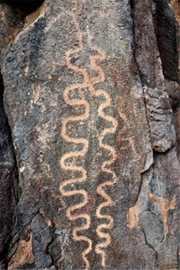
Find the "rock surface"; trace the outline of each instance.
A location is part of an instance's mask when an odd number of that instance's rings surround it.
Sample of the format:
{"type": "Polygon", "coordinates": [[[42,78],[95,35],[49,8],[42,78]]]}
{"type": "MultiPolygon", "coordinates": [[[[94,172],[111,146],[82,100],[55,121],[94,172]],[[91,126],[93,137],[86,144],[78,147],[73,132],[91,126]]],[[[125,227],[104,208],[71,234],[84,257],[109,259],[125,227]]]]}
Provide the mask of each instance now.
{"type": "MultiPolygon", "coordinates": [[[[18,186],[14,177],[8,187],[9,201],[5,201],[2,220],[10,219],[6,222],[11,225],[11,239],[6,246],[0,241],[0,250],[7,249],[0,261],[9,269],[111,269],[133,270],[178,269],[178,186],[180,178],[180,169],[178,157],[179,138],[178,131],[179,112],[178,57],[177,32],[174,12],[168,1],[116,0],[66,0],[38,1],[39,5],[27,9],[13,1],[2,1],[2,8],[11,10],[4,15],[7,30],[9,12],[13,12],[15,21],[7,41],[4,41],[1,56],[2,73],[4,85],[4,98],[3,102],[9,123],[18,167],[18,186]],[[14,210],[16,192],[18,196],[18,202],[14,210]],[[166,35],[166,24],[172,30],[166,35]],[[167,59],[165,56],[166,44],[169,51],[167,59]],[[15,223],[9,218],[14,213],[15,223]],[[15,192],[11,191],[11,186],[15,186],[15,192]],[[13,9],[6,5],[12,5],[13,9]]],[[[3,130],[0,141],[8,132],[3,130]]],[[[0,191],[0,201],[6,194],[0,191]]]]}
{"type": "Polygon", "coordinates": [[[11,135],[11,131],[9,126],[7,117],[4,110],[3,99],[4,86],[3,85],[3,79],[1,75],[1,71],[2,61],[3,55],[7,46],[10,42],[15,36],[18,32],[21,26],[21,21],[22,19],[20,14],[17,10],[15,14],[11,8],[0,4],[0,266],[4,267],[4,263],[6,263],[6,257],[8,250],[9,242],[11,239],[11,233],[13,229],[14,215],[14,210],[17,203],[18,195],[18,190],[17,185],[18,179],[17,172],[16,163],[11,135]]]}

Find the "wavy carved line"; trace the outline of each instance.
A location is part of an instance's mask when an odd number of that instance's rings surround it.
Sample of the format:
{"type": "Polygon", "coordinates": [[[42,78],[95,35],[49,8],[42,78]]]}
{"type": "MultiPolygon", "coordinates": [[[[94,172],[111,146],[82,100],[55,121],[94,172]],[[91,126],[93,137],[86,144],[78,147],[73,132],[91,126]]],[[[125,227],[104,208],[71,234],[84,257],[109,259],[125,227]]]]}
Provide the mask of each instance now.
{"type": "Polygon", "coordinates": [[[102,224],[97,227],[96,232],[99,237],[105,239],[105,241],[97,244],[95,249],[96,253],[101,255],[102,257],[102,266],[106,266],[106,253],[103,249],[108,247],[110,245],[111,241],[111,237],[109,233],[105,233],[101,230],[107,229],[111,230],[113,227],[113,218],[109,215],[105,215],[101,213],[102,209],[106,207],[109,207],[113,205],[113,202],[109,195],[103,189],[114,184],[116,177],[115,173],[114,172],[111,168],[107,168],[110,166],[115,162],[116,158],[116,153],[114,148],[102,142],[107,134],[114,134],[116,130],[117,126],[117,121],[112,117],[105,114],[103,110],[108,107],[110,106],[111,100],[108,94],[103,90],[98,90],[96,93],[97,96],[104,96],[106,100],[104,103],[99,106],[98,112],[99,116],[106,120],[107,121],[111,122],[112,126],[109,128],[104,129],[99,138],[99,146],[104,149],[105,149],[111,153],[111,159],[104,161],[102,165],[102,171],[106,173],[111,174],[111,179],[110,181],[106,181],[98,186],[97,189],[97,193],[105,199],[105,202],[101,203],[98,207],[96,211],[96,216],[99,218],[108,220],[107,221],[107,223],[102,224]]]}
{"type": "MultiPolygon", "coordinates": [[[[109,186],[111,186],[115,183],[116,176],[113,170],[107,167],[111,166],[115,162],[116,158],[116,153],[115,149],[111,146],[102,142],[107,134],[115,134],[117,127],[117,123],[116,119],[104,113],[104,109],[111,105],[111,99],[108,93],[101,89],[96,91],[95,94],[97,96],[103,96],[106,100],[98,107],[98,113],[100,117],[111,123],[111,128],[105,128],[102,132],[99,137],[99,146],[104,149],[105,149],[111,153],[111,159],[107,160],[103,162],[101,170],[106,173],[111,174],[111,180],[105,182],[97,186],[97,193],[106,201],[99,205],[96,211],[96,216],[100,219],[105,219],[108,223],[104,223],[97,226],[96,231],[97,235],[102,239],[105,239],[105,241],[98,243],[95,248],[95,252],[101,255],[101,262],[102,266],[106,266],[106,253],[103,249],[108,247],[111,242],[111,237],[109,233],[102,232],[106,229],[112,230],[114,221],[112,216],[102,214],[102,209],[113,205],[113,201],[110,196],[106,193],[104,189],[109,186]]],[[[90,65],[93,70],[95,70],[98,75],[90,78],[93,85],[100,82],[103,82],[105,78],[104,73],[101,67],[97,65],[97,61],[105,60],[106,56],[103,50],[94,46],[92,46],[88,29],[87,28],[88,37],[88,41],[90,48],[97,51],[99,55],[90,56],[90,65]]]]}
{"type": "MultiPolygon", "coordinates": [[[[66,212],[67,218],[71,221],[75,221],[79,219],[84,219],[86,225],[80,226],[76,226],[73,230],[72,234],[75,241],[82,241],[87,242],[88,246],[82,253],[82,258],[85,263],[86,269],[89,269],[89,262],[86,256],[89,254],[92,249],[92,240],[85,236],[79,234],[79,233],[89,229],[91,222],[89,214],[73,214],[74,211],[83,207],[88,203],[88,193],[83,189],[76,189],[72,190],[72,187],[74,187],[74,184],[85,182],[87,178],[87,172],[84,168],[80,166],[76,166],[76,162],[72,161],[67,163],[68,159],[73,160],[78,157],[83,157],[87,152],[89,143],[87,139],[83,138],[76,138],[70,137],[67,133],[67,125],[71,122],[75,122],[84,121],[88,120],[89,114],[89,103],[84,99],[70,99],[69,96],[70,92],[76,89],[80,90],[84,88],[88,87],[90,92],[93,93],[94,89],[90,83],[87,70],[83,68],[76,66],[71,63],[71,55],[76,53],[83,49],[82,34],[80,30],[77,22],[75,16],[74,9],[71,14],[73,20],[78,30],[78,39],[79,41],[77,46],[67,51],[66,56],[66,63],[68,68],[74,71],[82,74],[83,78],[83,82],[74,84],[66,88],[63,93],[63,97],[66,104],[73,106],[84,106],[84,113],[78,116],[73,116],[67,117],[62,120],[61,136],[66,142],[73,143],[78,145],[82,145],[82,150],[74,152],[72,151],[66,153],[61,157],[60,161],[60,165],[63,170],[70,171],[77,171],[81,173],[81,177],[74,178],[67,180],[60,184],[59,189],[62,195],[70,197],[76,195],[81,195],[83,199],[80,203],[74,205],[68,208],[66,212]],[[71,190],[66,190],[67,187],[71,187],[71,190]]],[[[75,10],[77,7],[77,2],[75,2],[75,10]]]]}

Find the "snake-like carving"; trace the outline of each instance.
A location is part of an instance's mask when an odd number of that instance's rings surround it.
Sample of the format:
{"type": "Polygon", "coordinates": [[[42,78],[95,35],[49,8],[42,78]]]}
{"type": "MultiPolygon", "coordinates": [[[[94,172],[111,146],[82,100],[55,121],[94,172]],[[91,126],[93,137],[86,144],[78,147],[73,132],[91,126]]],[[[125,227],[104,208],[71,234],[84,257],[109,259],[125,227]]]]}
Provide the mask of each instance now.
{"type": "Polygon", "coordinates": [[[101,224],[97,226],[96,232],[99,237],[103,239],[105,239],[106,240],[97,244],[95,249],[96,253],[101,255],[102,257],[102,266],[106,266],[106,253],[103,248],[107,248],[111,242],[111,237],[109,233],[106,233],[102,231],[105,229],[112,229],[113,225],[113,219],[110,215],[106,215],[101,212],[103,208],[112,206],[113,202],[109,195],[106,193],[104,189],[113,185],[116,179],[116,176],[114,172],[111,168],[112,165],[116,159],[116,154],[115,149],[111,146],[104,143],[103,142],[104,139],[107,134],[114,134],[116,130],[117,126],[117,122],[116,119],[104,113],[104,109],[110,106],[111,104],[111,100],[108,94],[103,90],[98,90],[96,93],[97,96],[102,96],[105,98],[105,102],[100,105],[98,109],[98,113],[100,117],[111,123],[111,127],[109,128],[105,128],[100,135],[99,140],[99,146],[104,149],[105,149],[110,152],[111,156],[112,157],[108,160],[104,161],[101,168],[102,172],[106,173],[110,175],[110,180],[103,183],[97,186],[97,193],[105,199],[105,202],[101,203],[98,207],[96,211],[96,216],[101,219],[105,219],[108,221],[105,223],[101,224]]]}
{"type": "Polygon", "coordinates": [[[82,253],[82,258],[84,261],[87,269],[89,269],[89,262],[87,256],[92,251],[92,240],[86,236],[78,233],[88,230],[90,227],[91,221],[90,217],[87,213],[79,214],[73,212],[82,208],[88,204],[88,192],[84,189],[76,189],[76,184],[85,182],[87,178],[87,172],[85,168],[76,165],[77,158],[85,156],[88,150],[89,143],[87,139],[82,137],[78,138],[69,136],[67,131],[68,125],[72,122],[80,123],[88,120],[89,116],[89,103],[84,98],[82,93],[83,89],[88,88],[92,96],[98,97],[102,96],[104,101],[99,105],[98,112],[99,116],[111,124],[109,128],[104,129],[99,136],[99,147],[104,149],[111,154],[111,158],[103,162],[101,169],[103,172],[110,175],[110,180],[98,185],[97,188],[97,192],[105,201],[98,206],[96,210],[96,216],[100,219],[106,220],[107,222],[97,226],[96,232],[99,237],[104,240],[96,245],[95,250],[96,253],[101,255],[102,260],[101,261],[102,266],[105,266],[106,253],[104,249],[108,247],[111,242],[111,238],[110,234],[104,231],[113,227],[113,218],[109,215],[102,214],[102,209],[113,205],[113,202],[109,195],[105,192],[105,188],[113,185],[116,178],[115,172],[111,169],[112,165],[116,159],[116,153],[113,147],[103,142],[107,134],[114,134],[117,127],[117,122],[115,118],[105,113],[104,110],[111,105],[111,99],[108,93],[102,89],[95,90],[95,84],[104,81],[104,73],[101,67],[96,63],[105,59],[106,56],[103,50],[92,46],[90,38],[89,31],[87,30],[89,44],[91,49],[97,51],[97,55],[90,56],[90,65],[97,75],[90,78],[86,69],[72,64],[71,60],[73,54],[77,53],[83,49],[82,34],[76,19],[75,12],[77,8],[77,3],[75,0],[75,9],[70,14],[78,31],[78,44],[66,52],[66,63],[68,68],[82,75],[83,79],[81,83],[75,83],[69,86],[67,86],[63,93],[63,98],[66,104],[75,107],[83,107],[83,112],[79,115],[66,117],[62,120],[61,137],[68,143],[72,143],[76,145],[81,146],[81,150],[67,152],[60,158],[60,165],[62,169],[66,171],[77,172],[79,176],[64,181],[60,184],[59,189],[62,195],[68,197],[77,195],[82,197],[82,201],[68,208],[66,212],[67,218],[71,221],[75,221],[80,219],[84,221],[84,225],[73,228],[73,239],[76,241],[84,241],[89,245],[82,253]],[[79,98],[69,98],[72,91],[78,91],[82,96],[79,98]]]}
{"type": "Polygon", "coordinates": [[[75,241],[82,241],[86,242],[88,246],[82,253],[82,258],[85,263],[86,269],[89,269],[89,262],[87,256],[92,249],[92,240],[86,236],[78,233],[88,230],[90,227],[91,221],[90,217],[87,213],[81,214],[77,214],[73,211],[78,210],[87,205],[88,201],[88,194],[86,190],[82,189],[78,189],[74,186],[78,183],[86,182],[87,176],[87,171],[81,166],[76,166],[76,161],[78,157],[84,157],[87,152],[89,143],[87,139],[83,138],[78,138],[70,137],[67,133],[67,126],[72,122],[77,122],[77,124],[83,121],[87,121],[89,116],[89,104],[83,97],[79,98],[70,98],[70,93],[78,89],[80,93],[84,90],[81,89],[88,88],[92,92],[94,91],[93,86],[92,88],[89,80],[88,73],[85,68],[81,68],[71,63],[72,55],[78,52],[83,49],[82,34],[80,30],[75,16],[75,12],[72,11],[71,14],[73,20],[78,30],[78,45],[74,48],[67,51],[66,56],[66,63],[68,68],[76,72],[80,73],[83,77],[83,81],[80,83],[76,83],[69,86],[64,90],[63,94],[63,98],[66,104],[73,106],[83,107],[83,112],[81,115],[65,117],[62,121],[61,136],[66,142],[75,144],[79,145],[83,148],[78,151],[71,151],[66,153],[61,157],[60,161],[60,165],[63,170],[68,171],[77,172],[81,176],[74,178],[73,176],[71,179],[64,181],[60,184],[59,189],[62,195],[68,197],[72,196],[77,195],[82,197],[82,201],[68,208],[66,212],[67,218],[71,221],[75,221],[80,219],[84,221],[82,226],[76,226],[73,230],[72,234],[75,241]]]}
{"type": "MultiPolygon", "coordinates": [[[[109,207],[113,205],[113,201],[110,197],[105,191],[105,188],[113,185],[116,180],[116,176],[112,168],[111,168],[116,159],[116,153],[115,149],[111,146],[103,142],[107,134],[115,134],[117,127],[117,122],[115,118],[106,114],[103,110],[110,106],[111,106],[111,99],[109,95],[105,90],[101,89],[94,92],[97,97],[101,96],[106,100],[98,107],[98,113],[100,117],[107,121],[111,123],[111,128],[105,128],[101,133],[99,137],[99,144],[100,148],[107,150],[111,154],[111,158],[103,162],[101,169],[101,171],[110,175],[110,180],[104,182],[98,185],[96,190],[99,195],[102,196],[105,201],[98,206],[96,213],[97,218],[102,219],[108,222],[101,224],[96,227],[96,232],[99,237],[104,240],[96,245],[95,250],[96,253],[101,255],[101,262],[102,266],[106,266],[106,253],[104,249],[108,247],[111,242],[111,238],[110,234],[103,231],[109,229],[110,231],[113,227],[113,223],[114,221],[112,216],[108,215],[102,214],[102,209],[109,207]]],[[[91,43],[89,31],[87,29],[88,35],[88,39],[89,45],[91,49],[97,51],[98,55],[90,56],[90,64],[92,69],[96,71],[97,75],[90,78],[91,83],[94,85],[99,82],[103,82],[105,79],[104,73],[102,69],[97,63],[97,61],[101,61],[105,60],[106,56],[103,50],[92,45],[91,43]]]]}

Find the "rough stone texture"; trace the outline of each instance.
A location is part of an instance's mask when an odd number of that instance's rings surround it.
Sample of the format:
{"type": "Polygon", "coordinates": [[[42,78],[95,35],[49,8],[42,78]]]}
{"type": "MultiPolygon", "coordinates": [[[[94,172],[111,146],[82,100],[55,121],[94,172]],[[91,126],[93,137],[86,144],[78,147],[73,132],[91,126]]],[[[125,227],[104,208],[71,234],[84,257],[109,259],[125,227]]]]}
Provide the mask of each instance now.
{"type": "Polygon", "coordinates": [[[179,81],[178,66],[178,52],[176,32],[176,26],[175,15],[174,10],[169,7],[170,1],[168,0],[155,0],[156,6],[156,11],[154,16],[156,33],[158,46],[162,62],[163,72],[165,77],[170,80],[175,81],[179,81]]]}
{"type": "Polygon", "coordinates": [[[12,217],[16,201],[17,195],[15,190],[17,183],[17,174],[13,150],[9,127],[2,103],[2,96],[3,88],[2,83],[2,79],[0,76],[0,221],[1,219],[0,226],[0,258],[3,260],[5,249],[9,239],[13,221],[12,217]]]}
{"type": "MultiPolygon", "coordinates": [[[[144,89],[145,99],[150,128],[152,144],[154,150],[158,152],[164,152],[170,148],[174,145],[176,140],[174,127],[172,124],[173,118],[172,109],[165,87],[162,67],[161,64],[161,60],[157,44],[157,39],[155,33],[151,8],[150,2],[147,0],[145,0],[143,6],[140,0],[134,0],[133,5],[134,26],[135,46],[135,55],[141,78],[144,89]]],[[[164,25],[165,30],[167,25],[164,25]]]]}
{"type": "MultiPolygon", "coordinates": [[[[174,119],[176,130],[176,146],[179,159],[180,161],[180,85],[177,83],[171,81],[170,83],[169,81],[169,87],[167,88],[170,93],[170,97],[174,114],[174,119]]],[[[176,26],[176,37],[178,56],[178,60],[179,58],[178,65],[178,77],[180,81],[180,4],[178,0],[172,0],[170,4],[173,9],[175,14],[176,26]]]]}
{"type": "Polygon", "coordinates": [[[133,270],[178,269],[177,253],[178,215],[178,185],[180,173],[179,161],[177,157],[179,141],[178,129],[179,93],[177,60],[178,52],[175,24],[175,17],[173,11],[166,1],[162,1],[165,8],[160,11],[160,1],[136,0],[100,0],[79,0],[75,1],[45,0],[34,12],[27,15],[28,11],[18,5],[18,9],[26,15],[23,28],[16,36],[15,40],[8,45],[2,56],[3,64],[2,72],[4,83],[4,104],[11,129],[19,173],[18,188],[21,192],[15,213],[16,220],[13,236],[6,259],[9,263],[9,269],[112,269],[133,270]],[[164,60],[164,44],[168,44],[169,56],[164,60]],[[164,35],[167,21],[171,31],[169,36],[164,35]],[[160,22],[160,18],[166,18],[168,13],[172,15],[160,22]]]}
{"type": "Polygon", "coordinates": [[[16,164],[13,146],[11,137],[11,133],[7,117],[4,110],[3,101],[3,94],[4,90],[3,81],[1,74],[2,57],[6,48],[9,43],[15,36],[18,32],[21,26],[22,19],[19,12],[15,12],[9,7],[0,4],[0,257],[1,265],[4,265],[6,262],[5,258],[8,251],[8,244],[11,237],[11,233],[13,229],[14,213],[14,209],[16,205],[17,199],[17,173],[16,164]]]}
{"type": "Polygon", "coordinates": [[[1,61],[4,52],[10,42],[13,41],[17,34],[21,29],[23,25],[22,22],[23,14],[17,9],[13,9],[10,7],[6,5],[2,4],[2,1],[0,1],[0,67],[1,65],[1,61]]]}

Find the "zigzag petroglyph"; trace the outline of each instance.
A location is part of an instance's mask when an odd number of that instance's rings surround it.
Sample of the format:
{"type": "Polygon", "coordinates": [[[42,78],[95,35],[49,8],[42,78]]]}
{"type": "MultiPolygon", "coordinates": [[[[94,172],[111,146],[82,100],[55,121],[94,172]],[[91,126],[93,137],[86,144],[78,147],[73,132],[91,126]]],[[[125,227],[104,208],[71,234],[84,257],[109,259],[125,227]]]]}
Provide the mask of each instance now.
{"type": "Polygon", "coordinates": [[[76,83],[69,86],[64,90],[63,95],[64,100],[68,105],[75,106],[82,106],[85,112],[78,116],[73,116],[67,117],[62,120],[61,136],[66,142],[71,143],[82,146],[82,150],[73,152],[73,151],[68,152],[64,154],[60,160],[60,165],[63,170],[75,172],[78,172],[82,175],[76,178],[72,178],[61,183],[59,188],[62,195],[70,197],[70,196],[79,195],[83,198],[81,202],[74,205],[68,208],[66,212],[67,218],[71,221],[75,221],[81,218],[85,223],[85,225],[75,227],[72,232],[74,241],[83,241],[87,243],[88,247],[82,252],[82,258],[84,261],[87,270],[89,267],[89,262],[87,256],[92,249],[92,241],[86,236],[84,236],[78,233],[88,230],[90,227],[91,220],[89,215],[85,213],[83,214],[75,214],[74,211],[83,207],[88,203],[88,193],[83,189],[76,189],[72,190],[72,186],[78,183],[86,182],[87,176],[87,171],[81,166],[77,166],[75,160],[79,157],[84,157],[87,152],[89,143],[87,139],[83,138],[76,138],[70,137],[67,133],[67,125],[73,122],[87,121],[89,116],[89,103],[83,98],[79,99],[75,98],[71,99],[69,97],[70,92],[75,90],[82,91],[83,88],[88,88],[92,92],[94,91],[91,85],[89,80],[88,73],[85,69],[72,64],[71,59],[72,55],[78,52],[83,49],[82,34],[79,28],[78,24],[76,20],[75,13],[76,5],[74,10],[71,14],[74,23],[78,30],[78,45],[74,48],[67,51],[66,56],[66,63],[68,68],[83,75],[83,83],[76,83]],[[69,186],[70,190],[66,190],[69,186]],[[70,162],[67,160],[74,160],[70,162]]]}
{"type": "MultiPolygon", "coordinates": [[[[96,91],[95,94],[97,97],[101,96],[106,100],[98,107],[98,113],[100,117],[107,121],[111,123],[111,128],[105,128],[101,133],[99,137],[99,146],[104,149],[110,152],[111,158],[103,162],[101,170],[105,173],[111,175],[111,179],[97,186],[97,193],[105,199],[105,202],[101,203],[98,207],[96,211],[96,216],[100,219],[106,220],[108,222],[98,225],[96,231],[97,235],[102,239],[104,239],[104,241],[97,244],[95,248],[95,252],[101,255],[101,262],[102,266],[106,266],[106,253],[104,249],[110,245],[111,241],[111,237],[109,233],[103,232],[104,228],[106,231],[107,229],[111,230],[113,227],[113,222],[114,222],[113,218],[109,215],[102,214],[102,209],[113,205],[113,201],[110,197],[105,191],[104,189],[113,185],[116,180],[116,176],[114,172],[109,166],[112,166],[116,159],[116,154],[115,149],[111,146],[104,143],[103,142],[107,134],[115,134],[117,127],[117,122],[115,118],[106,114],[103,110],[111,105],[111,99],[108,93],[102,89],[96,91]]],[[[104,73],[101,67],[97,65],[97,60],[101,61],[105,60],[106,56],[103,50],[92,45],[89,32],[87,29],[88,35],[88,39],[89,45],[93,51],[97,51],[98,54],[94,56],[90,56],[90,62],[91,68],[95,70],[98,76],[92,77],[90,79],[93,85],[100,82],[103,82],[105,78],[104,73]]]]}

